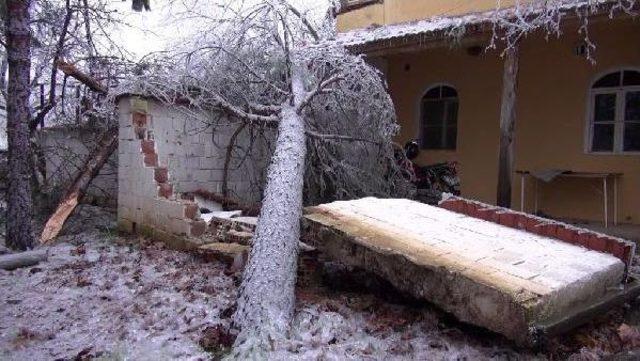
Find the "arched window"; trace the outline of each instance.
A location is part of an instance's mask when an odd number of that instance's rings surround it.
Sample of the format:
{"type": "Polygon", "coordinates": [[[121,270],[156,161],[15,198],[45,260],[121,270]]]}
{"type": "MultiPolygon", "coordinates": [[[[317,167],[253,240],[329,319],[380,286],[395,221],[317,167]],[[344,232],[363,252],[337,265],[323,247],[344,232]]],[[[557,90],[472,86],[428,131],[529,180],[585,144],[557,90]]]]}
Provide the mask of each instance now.
{"type": "Polygon", "coordinates": [[[451,87],[442,85],[430,89],[423,97],[421,101],[421,145],[423,149],[437,149],[452,150],[456,149],[457,137],[457,126],[458,108],[459,104],[457,91],[451,87]]]}
{"type": "Polygon", "coordinates": [[[640,72],[633,70],[621,70],[606,75],[598,79],[591,88],[590,137],[590,151],[595,152],[617,153],[626,152],[640,152],[640,72]]]}

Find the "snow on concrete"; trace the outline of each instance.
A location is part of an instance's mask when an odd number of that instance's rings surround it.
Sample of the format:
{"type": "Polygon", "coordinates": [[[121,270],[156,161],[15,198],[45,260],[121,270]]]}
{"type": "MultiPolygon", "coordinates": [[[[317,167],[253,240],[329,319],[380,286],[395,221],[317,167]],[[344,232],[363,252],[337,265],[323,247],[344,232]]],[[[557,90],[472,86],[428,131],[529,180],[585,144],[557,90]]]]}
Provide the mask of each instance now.
{"type": "Polygon", "coordinates": [[[625,266],[619,259],[607,254],[596,252],[548,238],[409,200],[364,198],[359,200],[333,203],[314,207],[306,217],[311,223],[320,240],[317,246],[342,260],[367,269],[384,277],[397,287],[419,298],[425,298],[454,314],[460,319],[504,334],[522,343],[530,342],[529,327],[554,321],[605,296],[613,289],[621,287],[625,266]],[[335,229],[344,236],[333,237],[322,230],[322,226],[335,229]],[[405,266],[399,268],[393,258],[405,262],[405,266]],[[407,277],[413,277],[417,280],[412,283],[405,282],[407,277]],[[470,297],[474,299],[471,305],[463,300],[470,297]],[[356,247],[349,253],[349,244],[356,247]],[[475,296],[478,292],[486,296],[475,296]]]}
{"type": "Polygon", "coordinates": [[[366,198],[354,201],[335,202],[321,207],[352,217],[358,218],[363,224],[391,229],[395,232],[408,235],[407,239],[416,240],[423,243],[413,246],[432,252],[437,255],[453,255],[457,258],[467,260],[470,267],[479,267],[492,270],[496,273],[509,275],[522,279],[520,286],[536,293],[544,295],[579,282],[587,282],[601,272],[610,275],[610,283],[603,285],[608,287],[620,282],[624,271],[624,264],[615,257],[523,231],[506,227],[490,222],[455,213],[444,209],[402,199],[386,199],[366,198]]]}

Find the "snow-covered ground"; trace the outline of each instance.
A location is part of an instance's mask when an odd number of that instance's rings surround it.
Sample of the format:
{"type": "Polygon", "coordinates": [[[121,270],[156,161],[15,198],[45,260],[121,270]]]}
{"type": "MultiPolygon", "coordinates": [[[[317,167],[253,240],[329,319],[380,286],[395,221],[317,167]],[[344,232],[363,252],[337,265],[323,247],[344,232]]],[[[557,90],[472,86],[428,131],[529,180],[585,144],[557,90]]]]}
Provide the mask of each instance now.
{"type": "MultiPolygon", "coordinates": [[[[50,260],[37,266],[10,272],[0,270],[0,360],[215,360],[219,355],[206,352],[201,346],[217,325],[227,327],[236,293],[237,277],[224,275],[225,264],[208,262],[194,255],[168,250],[160,245],[134,238],[124,238],[108,232],[114,216],[86,207],[76,215],[59,244],[50,248],[50,260]]],[[[461,325],[432,307],[388,302],[368,293],[357,293],[347,281],[336,291],[324,286],[297,290],[296,318],[290,338],[277,346],[270,359],[285,360],[515,360],[557,359],[593,360],[640,344],[640,338],[635,327],[620,329],[622,323],[637,324],[638,313],[627,309],[615,310],[596,322],[552,342],[551,354],[538,354],[515,348],[502,338],[479,329],[461,325]]]]}

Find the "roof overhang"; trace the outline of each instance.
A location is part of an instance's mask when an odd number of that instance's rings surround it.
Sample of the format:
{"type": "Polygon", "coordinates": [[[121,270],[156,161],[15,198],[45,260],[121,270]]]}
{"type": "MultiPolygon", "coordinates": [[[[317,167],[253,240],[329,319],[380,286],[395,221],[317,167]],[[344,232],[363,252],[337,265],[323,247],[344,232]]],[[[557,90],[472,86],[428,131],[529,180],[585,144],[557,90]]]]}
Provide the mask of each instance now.
{"type": "Polygon", "coordinates": [[[340,0],[340,8],[337,13],[338,15],[343,14],[363,8],[372,5],[377,4],[381,4],[385,1],[381,0],[340,0]]]}
{"type": "MultiPolygon", "coordinates": [[[[467,45],[476,44],[483,40],[488,40],[494,30],[493,24],[499,19],[510,19],[523,14],[517,12],[515,8],[500,9],[454,17],[437,17],[416,21],[357,29],[338,34],[335,41],[356,53],[373,56],[394,53],[410,52],[451,45],[453,37],[458,45],[467,45]]],[[[560,10],[565,12],[563,19],[577,18],[577,14],[573,10],[597,5],[596,9],[590,13],[594,16],[608,19],[616,0],[563,0],[560,10]]],[[[535,10],[528,16],[536,16],[535,10]]],[[[638,9],[637,3],[634,10],[638,9]]],[[[545,9],[540,7],[540,11],[545,9]]]]}

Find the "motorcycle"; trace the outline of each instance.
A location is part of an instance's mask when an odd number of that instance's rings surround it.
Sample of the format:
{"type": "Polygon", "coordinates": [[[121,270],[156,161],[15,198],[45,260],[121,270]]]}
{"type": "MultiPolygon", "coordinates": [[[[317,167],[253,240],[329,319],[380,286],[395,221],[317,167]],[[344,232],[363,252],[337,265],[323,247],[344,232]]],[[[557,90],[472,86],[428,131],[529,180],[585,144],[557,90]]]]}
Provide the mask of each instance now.
{"type": "Polygon", "coordinates": [[[401,154],[396,156],[399,165],[405,178],[414,184],[417,189],[417,200],[426,203],[433,204],[437,204],[441,198],[443,193],[450,193],[456,195],[460,195],[460,184],[457,167],[457,162],[445,162],[424,166],[417,165],[414,161],[418,156],[420,152],[420,147],[417,141],[411,141],[406,143],[401,154]]]}

